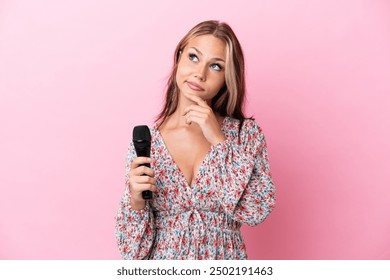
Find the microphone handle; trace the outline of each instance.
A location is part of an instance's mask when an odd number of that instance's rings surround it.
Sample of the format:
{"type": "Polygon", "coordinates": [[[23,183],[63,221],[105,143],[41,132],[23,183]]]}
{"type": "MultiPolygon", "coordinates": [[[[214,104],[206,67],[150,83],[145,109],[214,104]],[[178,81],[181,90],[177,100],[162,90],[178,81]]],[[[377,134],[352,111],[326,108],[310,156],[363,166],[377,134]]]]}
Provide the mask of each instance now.
{"type": "MultiPolygon", "coordinates": [[[[142,196],[144,200],[149,200],[153,198],[153,193],[149,190],[144,191],[142,192],[142,196]]],[[[150,164],[148,163],[144,164],[139,165],[141,166],[145,166],[150,168],[150,164]]],[[[144,174],[141,176],[149,176],[145,174],[144,174]]]]}
{"type": "MultiPolygon", "coordinates": [[[[134,145],[137,156],[138,157],[150,157],[150,141],[146,140],[133,140],[134,145]]],[[[142,192],[142,198],[145,200],[149,200],[153,198],[153,193],[149,190],[147,190],[142,192]]],[[[146,164],[141,164],[141,166],[151,167],[149,163],[144,163],[146,164]]],[[[144,176],[148,176],[145,174],[141,175],[144,176]]]]}

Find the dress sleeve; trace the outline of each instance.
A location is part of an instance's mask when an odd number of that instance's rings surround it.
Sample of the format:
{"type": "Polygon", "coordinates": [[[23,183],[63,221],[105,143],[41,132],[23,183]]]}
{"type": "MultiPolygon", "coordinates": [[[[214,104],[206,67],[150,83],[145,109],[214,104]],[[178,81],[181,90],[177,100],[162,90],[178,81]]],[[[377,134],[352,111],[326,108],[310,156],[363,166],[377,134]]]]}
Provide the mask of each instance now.
{"type": "Polygon", "coordinates": [[[245,120],[239,136],[240,141],[233,141],[233,139],[228,137],[225,141],[212,146],[212,170],[213,174],[215,174],[214,189],[219,202],[227,213],[236,221],[252,226],[259,224],[269,215],[275,206],[275,189],[271,175],[266,143],[263,133],[261,129],[254,120],[245,120]]]}
{"type": "Polygon", "coordinates": [[[116,240],[121,254],[124,259],[148,259],[153,243],[155,234],[154,229],[154,218],[152,210],[148,202],[146,202],[145,208],[141,210],[135,210],[131,208],[130,201],[131,197],[129,189],[129,181],[128,174],[130,170],[130,165],[132,161],[136,156],[136,155],[132,141],[131,140],[127,151],[126,166],[126,174],[125,176],[126,186],[124,194],[121,199],[119,208],[116,217],[116,240]]]}

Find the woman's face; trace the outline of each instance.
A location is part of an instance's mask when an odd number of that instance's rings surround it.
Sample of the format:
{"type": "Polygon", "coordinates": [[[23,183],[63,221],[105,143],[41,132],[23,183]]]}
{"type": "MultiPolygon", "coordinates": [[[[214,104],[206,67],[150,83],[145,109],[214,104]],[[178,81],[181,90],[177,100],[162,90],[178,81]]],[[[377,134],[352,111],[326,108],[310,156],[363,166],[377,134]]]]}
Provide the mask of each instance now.
{"type": "Polygon", "coordinates": [[[198,96],[205,100],[211,100],[225,84],[226,51],[225,43],[212,35],[202,35],[191,39],[182,51],[180,55],[178,65],[177,67],[176,80],[180,93],[185,92],[189,94],[193,94],[198,96]]]}

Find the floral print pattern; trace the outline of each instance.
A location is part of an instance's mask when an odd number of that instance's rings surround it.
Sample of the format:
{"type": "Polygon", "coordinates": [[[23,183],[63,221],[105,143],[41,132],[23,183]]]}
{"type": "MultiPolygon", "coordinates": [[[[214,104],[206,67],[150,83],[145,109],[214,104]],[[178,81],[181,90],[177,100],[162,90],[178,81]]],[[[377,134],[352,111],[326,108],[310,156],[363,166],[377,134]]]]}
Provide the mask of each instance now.
{"type": "Polygon", "coordinates": [[[147,202],[143,210],[133,210],[130,205],[129,177],[130,165],[136,154],[131,140],[128,148],[126,166],[126,186],[116,218],[116,238],[121,255],[125,259],[246,259],[247,255],[243,238],[240,231],[241,224],[254,226],[262,222],[275,207],[275,189],[271,176],[265,139],[261,129],[253,119],[245,119],[240,130],[238,120],[226,116],[220,128],[227,138],[224,142],[213,145],[203,161],[193,184],[189,185],[182,172],[172,158],[156,126],[151,127],[152,142],[151,147],[151,157],[154,161],[152,167],[155,172],[157,190],[152,200],[147,202]]]}

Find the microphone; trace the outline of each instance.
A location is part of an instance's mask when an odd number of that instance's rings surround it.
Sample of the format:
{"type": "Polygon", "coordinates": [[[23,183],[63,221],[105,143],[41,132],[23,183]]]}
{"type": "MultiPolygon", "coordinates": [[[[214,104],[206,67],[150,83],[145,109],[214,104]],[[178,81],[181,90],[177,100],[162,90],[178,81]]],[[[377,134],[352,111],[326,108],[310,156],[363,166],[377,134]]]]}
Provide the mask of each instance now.
{"type": "MultiPolygon", "coordinates": [[[[139,125],[141,126],[135,126],[133,130],[133,141],[137,156],[138,157],[150,157],[151,139],[151,135],[148,126],[144,125],[139,125]]],[[[150,190],[142,191],[142,195],[143,199],[148,200],[153,198],[153,194],[150,190]]],[[[141,166],[145,166],[150,167],[150,163],[146,163],[141,165],[141,166]]],[[[143,174],[143,176],[148,176],[145,174],[143,174]]]]}

